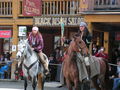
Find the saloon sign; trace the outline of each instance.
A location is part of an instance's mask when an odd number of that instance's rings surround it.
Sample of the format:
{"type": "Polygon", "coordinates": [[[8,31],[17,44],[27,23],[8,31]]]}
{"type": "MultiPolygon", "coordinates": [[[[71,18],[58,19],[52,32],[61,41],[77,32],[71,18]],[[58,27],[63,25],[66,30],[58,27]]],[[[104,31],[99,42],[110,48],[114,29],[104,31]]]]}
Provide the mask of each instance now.
{"type": "Polygon", "coordinates": [[[23,0],[23,15],[26,16],[41,16],[42,10],[42,4],[41,0],[23,0]]]}
{"type": "Polygon", "coordinates": [[[11,30],[0,30],[0,38],[11,38],[11,30]]]}
{"type": "MultiPolygon", "coordinates": [[[[37,26],[60,26],[61,22],[61,17],[34,17],[34,24],[37,26]]],[[[82,20],[83,21],[84,21],[82,17],[62,17],[62,22],[63,22],[65,26],[78,26],[82,20]]]]}

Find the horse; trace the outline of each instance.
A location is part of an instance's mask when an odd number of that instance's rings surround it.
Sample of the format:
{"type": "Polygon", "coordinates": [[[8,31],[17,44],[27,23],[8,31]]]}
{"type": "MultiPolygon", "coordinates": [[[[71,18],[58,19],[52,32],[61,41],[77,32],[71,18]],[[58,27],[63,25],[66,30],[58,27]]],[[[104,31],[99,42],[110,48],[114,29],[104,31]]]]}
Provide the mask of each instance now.
{"type": "Polygon", "coordinates": [[[71,90],[72,90],[74,84],[75,90],[80,90],[79,83],[80,83],[79,78],[79,74],[77,66],[76,59],[77,55],[76,52],[79,52],[79,48],[76,42],[77,42],[76,38],[72,38],[74,39],[71,41],[69,46],[66,52],[63,63],[62,70],[63,74],[63,78],[65,78],[65,81],[68,89],[71,90]]]}
{"type": "Polygon", "coordinates": [[[92,77],[91,79],[93,84],[96,89],[97,90],[109,90],[108,86],[107,85],[109,82],[109,69],[108,62],[106,61],[109,61],[105,59],[100,57],[91,56],[89,52],[88,48],[85,43],[82,39],[81,35],[79,34],[74,35],[76,36],[78,40],[77,45],[79,45],[79,47],[81,50],[81,54],[85,57],[91,57],[94,61],[98,62],[98,63],[100,67],[99,69],[101,69],[99,71],[101,72],[99,74],[92,77]]]}
{"type": "MultiPolygon", "coordinates": [[[[45,76],[43,72],[44,72],[44,69],[42,65],[39,61],[40,58],[39,57],[36,52],[32,50],[28,42],[28,40],[22,40],[20,41],[19,41],[18,45],[19,49],[18,47],[18,51],[16,55],[16,56],[18,60],[22,60],[19,62],[22,62],[22,66],[24,81],[24,90],[27,90],[27,81],[30,80],[31,80],[32,84],[33,90],[36,90],[37,81],[40,82],[38,84],[39,89],[42,90],[44,89],[44,86],[45,76]],[[37,76],[38,76],[38,80],[37,80],[37,76]],[[41,86],[39,86],[40,83],[41,86]],[[40,79],[39,77],[40,74],[40,79]]],[[[47,62],[48,60],[47,56],[43,53],[44,58],[47,62]]]]}

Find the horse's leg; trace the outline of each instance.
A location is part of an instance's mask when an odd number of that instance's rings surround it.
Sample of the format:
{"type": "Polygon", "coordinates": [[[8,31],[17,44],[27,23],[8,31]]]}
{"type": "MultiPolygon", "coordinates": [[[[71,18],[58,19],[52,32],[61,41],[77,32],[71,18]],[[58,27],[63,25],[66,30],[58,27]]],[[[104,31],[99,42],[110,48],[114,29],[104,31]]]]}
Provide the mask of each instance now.
{"type": "Polygon", "coordinates": [[[33,90],[37,89],[36,88],[37,82],[37,78],[38,77],[34,76],[32,82],[32,84],[33,90]]]}
{"type": "Polygon", "coordinates": [[[27,77],[24,77],[24,90],[27,90],[27,77]]]}
{"type": "Polygon", "coordinates": [[[75,90],[80,90],[79,81],[78,77],[77,79],[74,80],[74,84],[75,90]]]}
{"type": "Polygon", "coordinates": [[[66,83],[69,90],[72,90],[72,86],[70,80],[66,79],[66,83]]]}
{"type": "Polygon", "coordinates": [[[98,76],[96,76],[92,78],[92,82],[94,86],[96,89],[97,90],[101,90],[101,88],[100,88],[97,80],[98,76]]]}
{"type": "Polygon", "coordinates": [[[101,87],[102,90],[106,90],[106,85],[104,77],[103,77],[99,79],[101,87]]]}
{"type": "Polygon", "coordinates": [[[90,81],[84,81],[83,84],[83,90],[90,90],[90,81]]]}
{"type": "Polygon", "coordinates": [[[42,90],[44,90],[44,86],[45,80],[46,77],[44,76],[42,76],[42,90]]]}
{"type": "Polygon", "coordinates": [[[38,74],[38,90],[43,90],[44,88],[43,77],[45,77],[41,74],[38,74]]]}

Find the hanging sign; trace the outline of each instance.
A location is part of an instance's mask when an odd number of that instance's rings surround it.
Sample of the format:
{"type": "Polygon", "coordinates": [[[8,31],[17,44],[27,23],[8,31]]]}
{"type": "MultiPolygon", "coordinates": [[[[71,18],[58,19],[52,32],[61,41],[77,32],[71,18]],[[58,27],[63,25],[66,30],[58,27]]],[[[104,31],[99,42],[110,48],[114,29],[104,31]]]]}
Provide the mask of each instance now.
{"type": "Polygon", "coordinates": [[[40,0],[23,0],[23,15],[26,16],[41,16],[42,12],[42,1],[40,0]]]}

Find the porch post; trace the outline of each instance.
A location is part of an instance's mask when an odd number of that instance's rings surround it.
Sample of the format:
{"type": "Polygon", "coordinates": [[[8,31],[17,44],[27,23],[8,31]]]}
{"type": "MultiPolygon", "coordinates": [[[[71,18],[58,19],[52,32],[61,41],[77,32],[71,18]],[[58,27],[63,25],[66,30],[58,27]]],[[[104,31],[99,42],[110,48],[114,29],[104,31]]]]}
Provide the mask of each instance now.
{"type": "Polygon", "coordinates": [[[12,51],[12,56],[13,60],[11,68],[11,79],[15,79],[14,73],[16,64],[18,62],[15,60],[16,56],[17,49],[18,37],[18,29],[16,24],[14,22],[13,29],[13,34],[12,41],[12,45],[16,46],[16,51],[12,51]]]}
{"type": "MultiPolygon", "coordinates": [[[[18,6],[18,2],[20,1],[16,0],[12,0],[13,8],[12,9],[13,13],[12,11],[13,15],[14,22],[13,25],[13,31],[12,44],[13,45],[17,48],[15,49],[17,50],[18,36],[18,30],[17,26],[16,21],[18,14],[18,9],[19,11],[18,6]]],[[[16,51],[14,51],[16,50],[12,51],[12,57],[13,61],[11,67],[11,79],[15,79],[14,71],[15,71],[17,61],[15,60],[16,56],[16,51]]]]}
{"type": "Polygon", "coordinates": [[[108,47],[109,43],[109,32],[104,32],[104,44],[105,52],[108,53],[108,51],[109,45],[108,47]]]}

